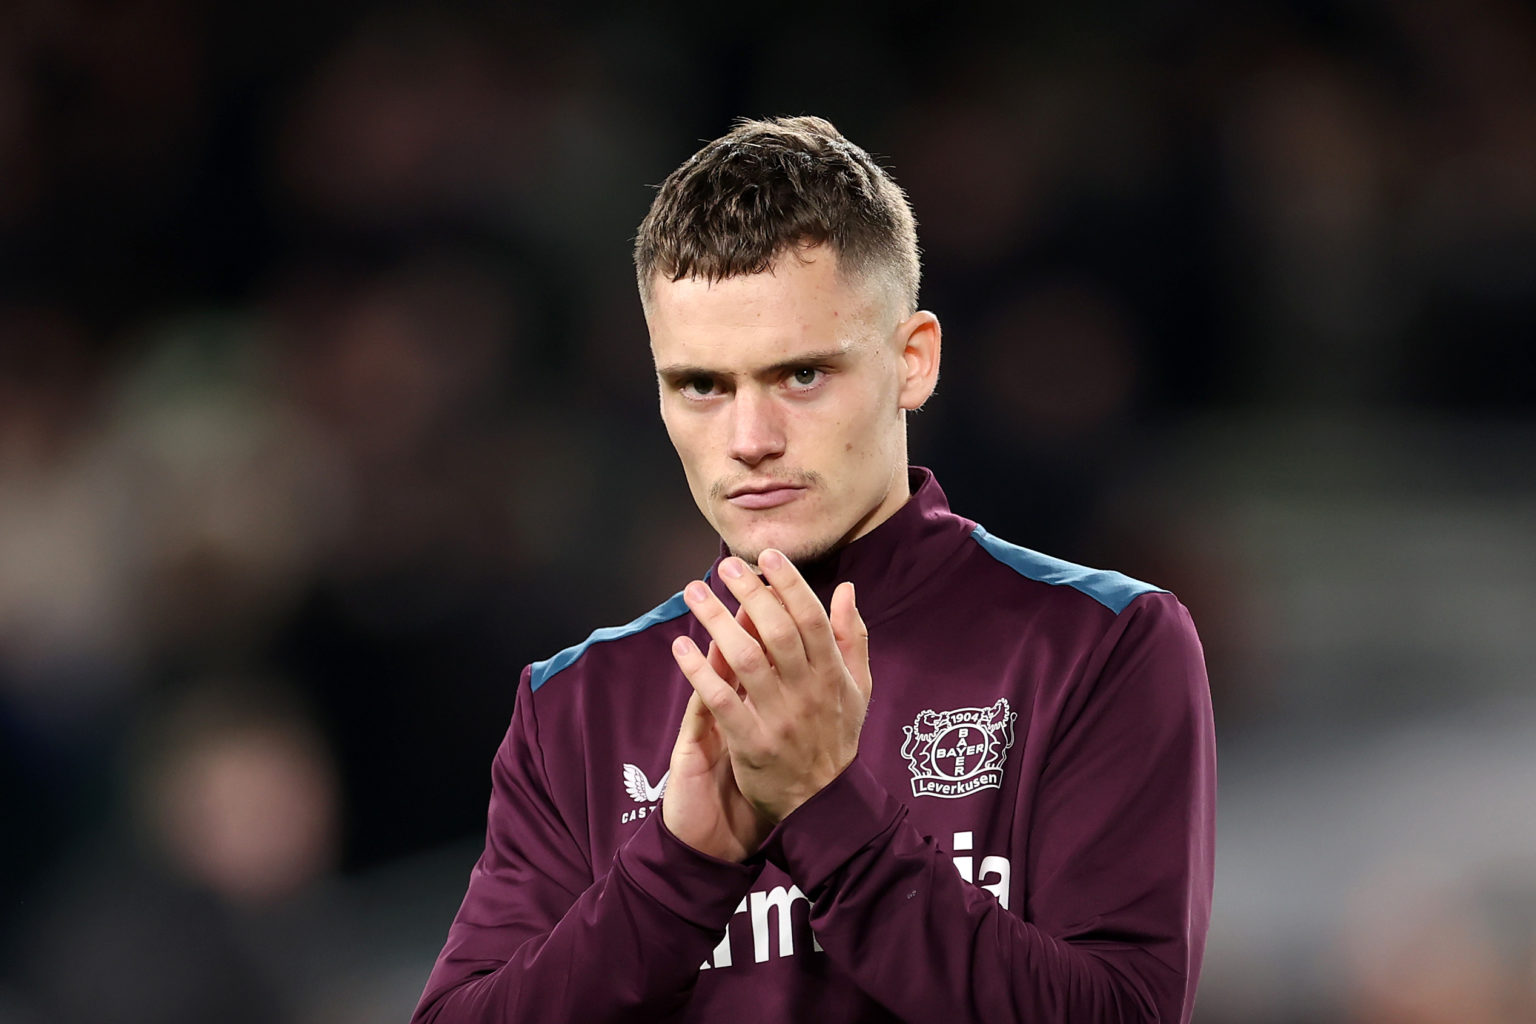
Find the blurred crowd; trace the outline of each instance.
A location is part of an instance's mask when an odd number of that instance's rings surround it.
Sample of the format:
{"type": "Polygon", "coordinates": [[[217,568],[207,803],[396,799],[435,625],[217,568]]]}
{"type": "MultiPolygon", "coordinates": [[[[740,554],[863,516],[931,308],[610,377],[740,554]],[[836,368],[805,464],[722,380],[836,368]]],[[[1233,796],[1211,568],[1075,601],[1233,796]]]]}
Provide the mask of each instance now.
{"type": "MultiPolygon", "coordinates": [[[[1152,579],[1181,593],[1206,637],[1221,726],[1235,736],[1270,712],[1252,639],[1256,587],[1200,531],[1190,498],[1159,483],[1194,425],[1255,414],[1533,422],[1536,406],[1536,12],[1516,0],[1092,3],[987,15],[959,4],[826,5],[809,22],[755,7],[514,4],[202,4],[187,0],[13,0],[0,7],[0,973],[0,1022],[342,1021],[407,1013],[454,907],[446,905],[405,946],[428,951],[386,984],[368,962],[393,928],[360,906],[356,887],[475,837],[520,667],[654,606],[715,555],[659,427],[628,247],[655,182],[737,114],[822,113],[889,165],[915,202],[925,254],[924,304],[942,317],[949,342],[939,396],[912,424],[915,459],[935,467],[957,510],[1026,545],[1152,579]]],[[[1249,1023],[1536,1021],[1535,875],[1467,899],[1350,919],[1326,1019],[1248,1007],[1249,1023]]]]}

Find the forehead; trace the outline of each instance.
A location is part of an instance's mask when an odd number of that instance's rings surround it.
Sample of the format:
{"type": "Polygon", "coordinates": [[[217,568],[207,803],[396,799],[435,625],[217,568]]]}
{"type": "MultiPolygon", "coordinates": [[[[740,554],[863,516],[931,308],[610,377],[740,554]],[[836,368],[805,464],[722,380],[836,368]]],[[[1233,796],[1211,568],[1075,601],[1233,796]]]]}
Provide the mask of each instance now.
{"type": "Polygon", "coordinates": [[[800,256],[782,255],[767,272],[712,281],[696,277],[673,281],[657,277],[645,312],[657,366],[682,362],[721,369],[746,368],[793,357],[797,351],[826,349],[881,338],[879,290],[839,274],[834,254],[816,248],[800,256]]]}

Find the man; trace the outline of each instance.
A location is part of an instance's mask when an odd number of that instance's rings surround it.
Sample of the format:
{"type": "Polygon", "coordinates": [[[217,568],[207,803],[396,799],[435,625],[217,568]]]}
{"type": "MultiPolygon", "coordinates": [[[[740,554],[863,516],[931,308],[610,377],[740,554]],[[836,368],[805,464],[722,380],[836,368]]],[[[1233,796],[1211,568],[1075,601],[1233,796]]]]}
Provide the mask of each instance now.
{"type": "Polygon", "coordinates": [[[1122,576],[1074,566],[1006,543],[950,512],[931,473],[906,466],[905,414],[926,402],[938,378],[940,323],[916,306],[918,263],[914,224],[904,195],[870,157],[818,118],[743,122],[669,175],[640,228],[635,257],[667,429],[698,505],[727,551],[704,578],[630,625],[605,631],[523,672],[511,729],[495,760],[486,847],[415,1016],[420,1022],[603,1021],[1181,1021],[1190,1014],[1210,912],[1215,759],[1208,690],[1200,648],[1186,611],[1171,595],[1122,576]]]}

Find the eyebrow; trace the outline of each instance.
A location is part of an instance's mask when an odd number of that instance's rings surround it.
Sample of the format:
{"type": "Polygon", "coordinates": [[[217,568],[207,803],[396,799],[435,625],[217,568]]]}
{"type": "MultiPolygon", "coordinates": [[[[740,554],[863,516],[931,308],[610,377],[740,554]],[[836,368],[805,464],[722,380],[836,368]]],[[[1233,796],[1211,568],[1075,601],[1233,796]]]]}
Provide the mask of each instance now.
{"type": "MultiPolygon", "coordinates": [[[[749,371],[748,376],[770,376],[807,366],[834,362],[846,356],[852,348],[850,343],[835,348],[802,353],[792,358],[749,371]]],[[[656,369],[657,377],[669,380],[687,379],[695,377],[714,377],[733,376],[729,372],[690,364],[671,364],[656,369]]]]}

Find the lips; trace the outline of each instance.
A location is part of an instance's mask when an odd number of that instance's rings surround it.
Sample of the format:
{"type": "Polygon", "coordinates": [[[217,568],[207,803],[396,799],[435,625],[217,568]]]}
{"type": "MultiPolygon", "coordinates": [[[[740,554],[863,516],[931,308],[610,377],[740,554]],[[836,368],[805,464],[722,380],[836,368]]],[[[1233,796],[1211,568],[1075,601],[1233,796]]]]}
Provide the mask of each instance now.
{"type": "Polygon", "coordinates": [[[736,488],[726,495],[727,499],[735,507],[751,510],[771,509],[788,503],[799,497],[804,491],[803,487],[774,482],[759,484],[751,484],[736,488]]]}

